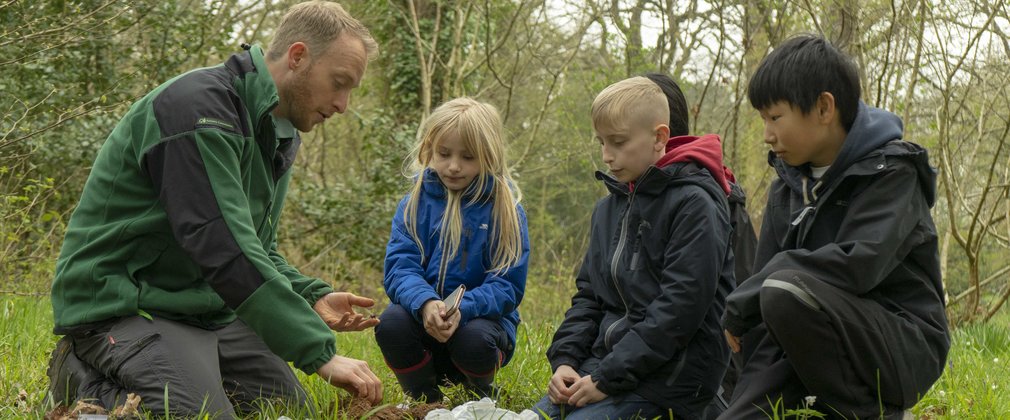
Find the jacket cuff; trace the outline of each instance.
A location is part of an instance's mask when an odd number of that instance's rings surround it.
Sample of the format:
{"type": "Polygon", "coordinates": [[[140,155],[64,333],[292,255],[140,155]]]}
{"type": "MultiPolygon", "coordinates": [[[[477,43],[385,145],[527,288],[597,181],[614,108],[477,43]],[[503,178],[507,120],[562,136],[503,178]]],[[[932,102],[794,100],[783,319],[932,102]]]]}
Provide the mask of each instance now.
{"type": "Polygon", "coordinates": [[[461,304],[459,308],[460,313],[461,317],[460,328],[471,320],[477,317],[476,305],[471,301],[468,302],[464,297],[464,300],[461,304]]]}
{"type": "Polygon", "coordinates": [[[571,366],[574,370],[578,371],[581,364],[578,360],[573,357],[567,356],[561,356],[550,359],[551,371],[552,375],[561,365],[566,365],[571,366]]]}
{"type": "Polygon", "coordinates": [[[315,288],[308,293],[306,293],[305,299],[310,306],[314,306],[316,302],[324,296],[330,293],[334,293],[334,289],[320,280],[316,281],[323,284],[320,286],[315,288]]]}
{"type": "Polygon", "coordinates": [[[609,396],[613,396],[621,394],[626,391],[622,389],[614,389],[609,381],[605,377],[600,369],[598,369],[590,374],[591,378],[596,384],[596,388],[601,392],[609,396]]]}
{"type": "Polygon", "coordinates": [[[234,312],[259,336],[270,349],[283,360],[292,362],[295,367],[311,374],[335,355],[335,337],[327,326],[305,301],[303,297],[294,293],[286,279],[280,278],[270,280],[263,284],[246,299],[234,312]]]}
{"type": "Polygon", "coordinates": [[[336,354],[335,347],[329,345],[324,351],[319,358],[298,368],[307,375],[312,375],[316,373],[319,369],[321,367],[332,359],[336,354]]]}
{"type": "Polygon", "coordinates": [[[424,292],[420,293],[411,300],[408,309],[415,320],[423,325],[423,319],[421,311],[425,303],[426,303],[430,300],[435,300],[439,299],[438,295],[434,293],[434,290],[429,292],[424,292]]]}
{"type": "Polygon", "coordinates": [[[722,323],[725,330],[736,337],[742,337],[750,328],[746,326],[744,322],[739,320],[728,312],[726,312],[722,318],[722,323]]]}

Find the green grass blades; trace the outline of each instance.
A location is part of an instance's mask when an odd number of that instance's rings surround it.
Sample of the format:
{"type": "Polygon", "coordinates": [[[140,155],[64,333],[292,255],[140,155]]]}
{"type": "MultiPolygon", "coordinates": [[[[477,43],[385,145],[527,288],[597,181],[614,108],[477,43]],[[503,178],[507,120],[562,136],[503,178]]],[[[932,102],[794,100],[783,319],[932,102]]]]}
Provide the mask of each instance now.
{"type": "Polygon", "coordinates": [[[52,334],[52,310],[48,298],[33,298],[0,296],[0,418],[40,417],[45,412],[41,409],[46,406],[48,382],[46,370],[50,356],[58,337],[52,334]]]}
{"type": "Polygon", "coordinates": [[[1005,310],[988,323],[970,325],[960,328],[953,333],[952,346],[944,374],[913,410],[919,417],[959,419],[1001,419],[1010,418],[1010,368],[1008,364],[1010,359],[1010,315],[1005,310]]]}
{"type": "MultiPolygon", "coordinates": [[[[987,324],[970,325],[955,331],[947,367],[942,377],[912,411],[917,419],[997,419],[1010,418],[1010,328],[1010,317],[1005,312],[987,324]]],[[[45,374],[50,354],[58,337],[52,335],[51,307],[48,298],[0,296],[0,418],[19,418],[40,419],[52,408],[47,395],[48,381],[45,374]]],[[[524,312],[524,322],[519,327],[517,351],[511,362],[499,374],[496,383],[502,390],[499,403],[501,407],[517,412],[530,407],[542,397],[551,373],[544,354],[556,327],[561,312],[541,310],[550,302],[542,302],[540,315],[524,312]]],[[[295,372],[314,401],[313,407],[293,407],[270,401],[261,401],[259,413],[251,417],[275,419],[284,416],[291,419],[322,418],[347,419],[340,405],[348,400],[347,393],[330,386],[320,379],[295,372]]],[[[342,355],[365,360],[384,383],[384,403],[394,405],[407,402],[391,371],[386,367],[371,331],[336,334],[338,351],[342,355]]],[[[769,413],[771,418],[819,418],[802,407],[779,407],[778,413],[769,413]]],[[[461,386],[445,390],[452,407],[472,399],[461,386]]],[[[529,298],[537,296],[554,296],[556,293],[528,293],[525,304],[535,309],[541,302],[531,303],[529,298]]]]}

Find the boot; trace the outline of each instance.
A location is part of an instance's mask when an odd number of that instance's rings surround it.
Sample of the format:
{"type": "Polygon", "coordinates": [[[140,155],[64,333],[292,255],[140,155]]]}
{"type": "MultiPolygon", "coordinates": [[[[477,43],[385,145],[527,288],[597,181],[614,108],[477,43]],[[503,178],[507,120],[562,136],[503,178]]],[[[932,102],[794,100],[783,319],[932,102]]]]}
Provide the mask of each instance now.
{"type": "Polygon", "coordinates": [[[405,369],[396,369],[391,367],[399,383],[406,394],[413,400],[431,403],[439,402],[443,399],[443,395],[437,384],[437,376],[432,358],[427,356],[422,363],[405,369]]]}
{"type": "Polygon", "coordinates": [[[493,372],[491,374],[484,376],[466,376],[466,387],[468,391],[476,395],[478,399],[484,398],[486,397],[496,401],[500,396],[500,389],[493,384],[495,375],[493,372]]]}
{"type": "Polygon", "coordinates": [[[57,343],[53,351],[46,374],[49,379],[49,390],[54,407],[61,405],[70,406],[78,399],[81,384],[100,376],[97,370],[80,360],[75,354],[72,338],[64,335],[57,343]]]}

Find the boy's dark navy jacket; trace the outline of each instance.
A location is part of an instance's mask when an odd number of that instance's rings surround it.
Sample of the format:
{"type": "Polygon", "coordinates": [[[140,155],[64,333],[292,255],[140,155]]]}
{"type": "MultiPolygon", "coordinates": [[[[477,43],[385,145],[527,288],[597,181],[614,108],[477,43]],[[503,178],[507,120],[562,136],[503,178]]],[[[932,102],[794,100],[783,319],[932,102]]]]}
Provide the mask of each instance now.
{"type": "Polygon", "coordinates": [[[923,393],[941,373],[949,346],[949,338],[939,266],[937,233],[930,214],[936,191],[935,171],[930,167],[926,149],[902,140],[902,123],[894,114],[861,103],[856,118],[835,161],[819,181],[810,180],[809,168],[789,166],[769,153],[769,162],[780,175],[770,188],[762,226],[754,273],[730,295],[724,320],[725,326],[734,335],[741,336],[761,322],[759,293],[764,280],[775,271],[790,269],[803,271],[837,288],[876,302],[914,324],[931,344],[928,348],[892,348],[903,383],[914,384],[923,393]]]}
{"type": "Polygon", "coordinates": [[[678,146],[705,150],[717,158],[708,161],[669,159],[683,150],[668,142],[667,155],[660,162],[674,162],[660,168],[651,165],[632,187],[602,173],[596,173],[611,193],[597,203],[592,216],[590,245],[576,280],[577,291],[547,353],[553,371],[563,364],[590,375],[601,391],[617,399],[631,391],[662,407],[673,409],[677,417],[694,417],[713,398],[727,365],[729,354],[719,321],[726,298],[734,284],[734,267],[730,241],[731,231],[725,184],[713,178],[712,172],[722,173],[721,150],[718,137],[710,134],[678,146]]]}
{"type": "MultiPolygon", "coordinates": [[[[460,308],[462,325],[475,318],[496,319],[509,336],[510,348],[505,350],[503,365],[509,361],[515,348],[517,326],[520,321],[518,307],[524,295],[530,247],[525,213],[521,205],[517,205],[522,239],[522,254],[518,262],[503,273],[488,272],[493,254],[491,246],[493,196],[489,200],[468,204],[476,190],[468,189],[462,200],[462,230],[459,251],[451,261],[443,261],[444,250],[441,245],[441,221],[446,205],[446,190],[435,171],[428,169],[422,174],[424,178],[416,214],[417,233],[423,244],[424,256],[404,223],[404,211],[409,195],[401,200],[392,222],[391,236],[386,249],[384,287],[392,303],[401,305],[412,314],[418,322],[422,322],[420,311],[425,302],[432,299],[443,299],[461,284],[467,285],[460,308]],[[447,264],[444,277],[440,279],[440,265],[447,264]]],[[[483,184],[484,192],[481,196],[490,196],[491,180],[483,184]]]]}

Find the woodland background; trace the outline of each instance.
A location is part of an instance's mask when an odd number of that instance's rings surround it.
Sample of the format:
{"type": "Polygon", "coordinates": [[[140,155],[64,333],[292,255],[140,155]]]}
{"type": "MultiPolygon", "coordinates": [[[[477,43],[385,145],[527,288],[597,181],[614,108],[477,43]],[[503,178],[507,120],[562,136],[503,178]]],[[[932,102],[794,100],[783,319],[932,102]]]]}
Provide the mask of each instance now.
{"type": "MultiPolygon", "coordinates": [[[[934,209],[951,320],[956,325],[986,321],[1003,308],[1010,293],[1010,61],[1010,18],[1006,1],[848,0],[590,0],[344,1],[345,7],[371,29],[381,48],[352,99],[352,110],[306,134],[282,224],[281,249],[295,265],[338,286],[382,300],[382,260],[394,207],[408,186],[402,167],[418,124],[431,109],[449,98],[467,94],[498,105],[505,121],[515,176],[523,191],[533,249],[527,301],[541,302],[524,316],[558,316],[564,311],[586,243],[592,203],[606,192],[591,174],[602,167],[588,118],[593,96],[613,81],[650,71],[669,72],[684,88],[691,110],[692,132],[721,134],[726,160],[749,195],[748,207],[756,227],[760,225],[767,187],[775,175],[767,165],[759,118],[745,98],[748,77],[771,48],[798,31],[823,34],[853,56],[861,68],[864,101],[897,113],[905,121],[905,139],[926,146],[939,173],[939,199],[934,209]]],[[[47,296],[63,233],[98,149],[129,104],[165,80],[194,67],[215,65],[239,50],[242,42],[265,44],[291,1],[203,0],[0,0],[0,295],[47,296]]]]}

